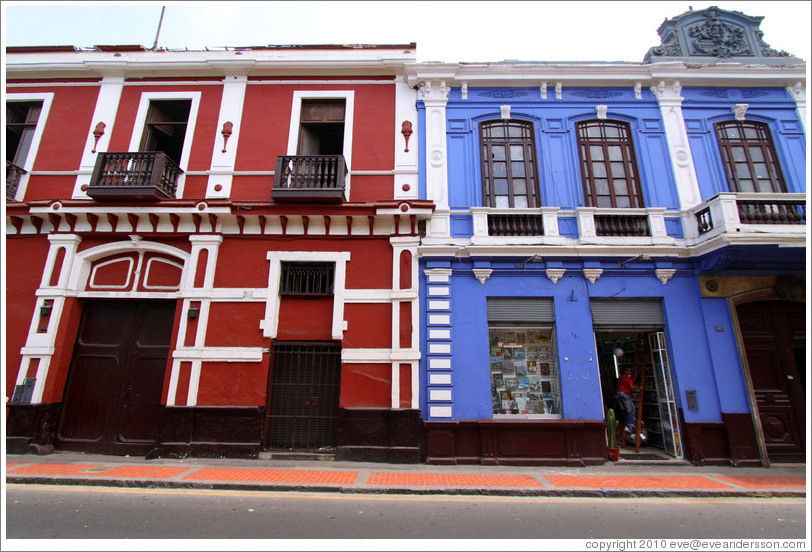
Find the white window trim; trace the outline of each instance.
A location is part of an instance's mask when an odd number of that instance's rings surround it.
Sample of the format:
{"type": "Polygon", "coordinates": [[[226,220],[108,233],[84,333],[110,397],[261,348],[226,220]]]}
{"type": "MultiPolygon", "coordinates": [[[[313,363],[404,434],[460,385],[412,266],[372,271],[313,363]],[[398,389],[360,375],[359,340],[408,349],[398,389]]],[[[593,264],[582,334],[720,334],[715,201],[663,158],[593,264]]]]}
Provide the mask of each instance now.
{"type": "Polygon", "coordinates": [[[21,200],[24,198],[31,172],[34,164],[44,131],[45,126],[55,95],[52,91],[45,93],[17,93],[5,94],[6,103],[34,101],[42,101],[42,107],[39,115],[30,147],[25,160],[20,168],[26,171],[26,174],[22,175],[18,184],[14,199],[21,200]]]}
{"type": "Polygon", "coordinates": [[[128,151],[133,152],[138,151],[143,134],[150,101],[171,100],[191,100],[191,104],[179,167],[185,172],[178,178],[176,193],[176,198],[182,198],[192,143],[201,97],[201,91],[192,91],[188,92],[142,92],[134,124],[133,131],[128,151]]]}
{"type": "Polygon", "coordinates": [[[268,251],[267,258],[270,262],[267,299],[265,318],[262,322],[263,336],[275,339],[278,333],[279,317],[279,312],[281,297],[279,292],[281,276],[281,262],[331,262],[335,263],[333,295],[333,311],[331,327],[331,338],[340,341],[343,337],[343,333],[347,328],[347,324],[344,320],[346,264],[350,259],[350,252],[344,251],[340,252],[280,251],[268,251]]]}
{"type": "Polygon", "coordinates": [[[309,99],[345,99],[343,154],[348,172],[345,182],[345,196],[348,202],[350,198],[350,178],[352,162],[352,147],[354,103],[354,90],[339,90],[311,91],[293,91],[291,118],[287,151],[287,155],[297,155],[302,100],[309,99]]]}

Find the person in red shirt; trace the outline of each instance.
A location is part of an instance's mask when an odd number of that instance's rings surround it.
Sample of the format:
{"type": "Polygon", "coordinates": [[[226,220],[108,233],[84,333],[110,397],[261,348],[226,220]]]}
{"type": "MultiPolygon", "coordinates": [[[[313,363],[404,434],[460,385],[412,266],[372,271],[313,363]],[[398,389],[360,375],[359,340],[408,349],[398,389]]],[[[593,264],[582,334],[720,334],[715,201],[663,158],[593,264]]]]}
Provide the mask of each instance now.
{"type": "Polygon", "coordinates": [[[632,392],[637,391],[637,386],[635,385],[631,376],[631,368],[625,368],[618,380],[617,389],[617,398],[624,412],[625,431],[633,435],[635,431],[636,409],[633,401],[631,397],[632,392]]]}

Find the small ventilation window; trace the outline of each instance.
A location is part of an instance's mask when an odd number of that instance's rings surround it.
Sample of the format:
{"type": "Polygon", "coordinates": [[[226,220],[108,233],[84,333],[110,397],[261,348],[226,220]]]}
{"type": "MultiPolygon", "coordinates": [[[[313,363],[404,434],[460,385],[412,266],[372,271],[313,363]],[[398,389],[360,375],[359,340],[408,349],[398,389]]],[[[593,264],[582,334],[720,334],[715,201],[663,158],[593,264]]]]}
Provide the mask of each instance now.
{"type": "Polygon", "coordinates": [[[281,271],[280,294],[285,295],[299,295],[318,296],[329,295],[333,294],[334,270],[334,263],[283,262],[281,271]]]}

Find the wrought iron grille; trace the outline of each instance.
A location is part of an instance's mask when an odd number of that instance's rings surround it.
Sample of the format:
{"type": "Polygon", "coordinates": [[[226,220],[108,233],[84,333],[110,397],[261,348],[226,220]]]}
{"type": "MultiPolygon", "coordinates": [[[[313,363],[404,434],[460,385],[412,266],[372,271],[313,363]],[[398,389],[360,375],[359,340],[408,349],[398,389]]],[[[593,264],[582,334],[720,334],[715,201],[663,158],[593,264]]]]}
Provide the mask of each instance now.
{"type": "Polygon", "coordinates": [[[596,232],[596,236],[621,236],[630,237],[651,236],[648,221],[648,217],[644,215],[600,215],[596,214],[594,217],[596,232]]]}
{"type": "Polygon", "coordinates": [[[282,268],[280,286],[280,294],[297,295],[314,295],[319,296],[333,294],[334,268],[334,263],[304,263],[282,262],[282,268]]]}
{"type": "Polygon", "coordinates": [[[746,224],[805,224],[806,222],[804,201],[756,200],[737,200],[737,205],[740,222],[746,224]]]}
{"type": "Polygon", "coordinates": [[[544,235],[543,218],[541,215],[521,215],[499,214],[488,214],[488,232],[489,236],[540,236],[544,235]]]}
{"type": "Polygon", "coordinates": [[[6,200],[14,200],[20,180],[22,176],[28,172],[8,161],[6,161],[7,170],[6,191],[6,200]]]}
{"type": "Polygon", "coordinates": [[[339,344],[330,342],[277,342],[272,347],[271,385],[268,395],[269,399],[266,429],[266,449],[325,452],[334,450],[337,440],[339,396],[340,392],[341,348],[339,344]]]}

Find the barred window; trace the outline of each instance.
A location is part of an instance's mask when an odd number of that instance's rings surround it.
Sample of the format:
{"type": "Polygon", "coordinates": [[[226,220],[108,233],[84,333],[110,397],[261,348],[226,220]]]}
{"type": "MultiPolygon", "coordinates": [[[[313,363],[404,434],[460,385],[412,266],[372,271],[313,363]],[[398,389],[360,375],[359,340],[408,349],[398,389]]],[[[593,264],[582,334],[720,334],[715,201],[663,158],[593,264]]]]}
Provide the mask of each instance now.
{"type": "Polygon", "coordinates": [[[784,193],[786,189],[771,135],[767,124],[753,121],[728,121],[715,124],[716,132],[726,176],[730,191],[739,192],[784,193]]]}
{"type": "Polygon", "coordinates": [[[335,263],[283,262],[281,268],[280,295],[308,295],[312,296],[329,295],[333,294],[334,271],[335,263]]]}
{"type": "Polygon", "coordinates": [[[536,207],[540,205],[536,164],[535,142],[532,123],[518,120],[496,120],[481,123],[480,128],[482,155],[483,195],[485,206],[500,208],[518,207],[536,207]]]}
{"type": "Polygon", "coordinates": [[[589,120],[577,124],[578,143],[584,186],[586,206],[602,208],[643,208],[644,204],[631,135],[630,127],[626,122],[602,120],[589,120]]]}

